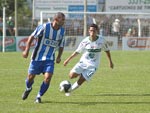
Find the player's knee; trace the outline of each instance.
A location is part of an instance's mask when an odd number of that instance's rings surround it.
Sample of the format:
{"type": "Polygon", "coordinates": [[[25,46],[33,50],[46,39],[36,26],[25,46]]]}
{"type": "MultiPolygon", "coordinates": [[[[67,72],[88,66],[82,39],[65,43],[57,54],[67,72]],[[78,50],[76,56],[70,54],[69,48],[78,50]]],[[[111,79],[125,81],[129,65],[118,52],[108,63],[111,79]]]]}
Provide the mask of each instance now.
{"type": "Polygon", "coordinates": [[[72,79],[73,78],[72,75],[69,74],[69,78],[72,79]]]}
{"type": "Polygon", "coordinates": [[[73,75],[70,71],[69,76],[69,78],[72,79],[73,77],[73,75]]]}
{"type": "Polygon", "coordinates": [[[69,74],[69,78],[72,79],[77,77],[78,75],[78,74],[70,72],[69,74]]]}
{"type": "Polygon", "coordinates": [[[35,76],[36,75],[28,75],[27,78],[29,81],[30,82],[34,80],[35,76]]]}
{"type": "Polygon", "coordinates": [[[44,75],[45,78],[44,79],[45,83],[50,83],[52,76],[52,74],[46,73],[44,75]]]}
{"type": "Polygon", "coordinates": [[[47,77],[44,79],[45,83],[50,83],[51,79],[51,77],[47,77]]]}
{"type": "Polygon", "coordinates": [[[47,78],[43,81],[48,84],[49,82],[50,84],[50,79],[48,78],[47,78]]]}

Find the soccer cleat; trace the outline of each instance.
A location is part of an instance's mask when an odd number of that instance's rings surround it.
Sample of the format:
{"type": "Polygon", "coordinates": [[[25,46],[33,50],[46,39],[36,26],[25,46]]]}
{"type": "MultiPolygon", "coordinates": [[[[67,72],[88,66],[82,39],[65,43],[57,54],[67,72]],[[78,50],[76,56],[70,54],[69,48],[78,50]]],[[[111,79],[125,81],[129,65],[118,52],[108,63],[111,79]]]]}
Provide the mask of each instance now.
{"type": "Polygon", "coordinates": [[[25,91],[22,96],[23,101],[24,100],[27,99],[27,98],[29,94],[32,90],[32,88],[29,90],[25,90],[25,91]]]}
{"type": "Polygon", "coordinates": [[[71,84],[64,84],[64,89],[65,93],[69,92],[71,87],[71,84]]]}
{"type": "Polygon", "coordinates": [[[36,98],[35,103],[41,103],[41,98],[36,98]]]}
{"type": "Polygon", "coordinates": [[[70,91],[71,85],[72,84],[65,84],[64,86],[65,96],[70,96],[71,90],[70,91]]]}
{"type": "Polygon", "coordinates": [[[64,86],[65,96],[70,96],[70,94],[71,90],[70,90],[71,88],[71,84],[65,84],[64,86]]]}

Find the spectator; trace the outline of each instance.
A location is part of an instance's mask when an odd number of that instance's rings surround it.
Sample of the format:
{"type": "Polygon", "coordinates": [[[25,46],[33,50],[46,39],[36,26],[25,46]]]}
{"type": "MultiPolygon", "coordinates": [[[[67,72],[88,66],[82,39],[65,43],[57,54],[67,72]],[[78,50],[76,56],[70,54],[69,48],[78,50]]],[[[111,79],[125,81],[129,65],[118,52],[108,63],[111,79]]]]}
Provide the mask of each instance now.
{"type": "Polygon", "coordinates": [[[14,28],[14,22],[11,16],[10,16],[7,22],[8,30],[11,36],[14,36],[15,35],[14,28]]]}
{"type": "Polygon", "coordinates": [[[121,39],[120,34],[120,20],[119,19],[115,19],[115,20],[112,25],[112,29],[113,35],[118,37],[118,40],[121,40],[120,37],[121,39]]]}
{"type": "Polygon", "coordinates": [[[130,28],[127,30],[126,37],[130,37],[131,35],[131,30],[133,29],[130,28]]]}
{"type": "Polygon", "coordinates": [[[136,37],[137,35],[137,29],[134,27],[130,28],[129,28],[126,34],[127,37],[136,37]]]}

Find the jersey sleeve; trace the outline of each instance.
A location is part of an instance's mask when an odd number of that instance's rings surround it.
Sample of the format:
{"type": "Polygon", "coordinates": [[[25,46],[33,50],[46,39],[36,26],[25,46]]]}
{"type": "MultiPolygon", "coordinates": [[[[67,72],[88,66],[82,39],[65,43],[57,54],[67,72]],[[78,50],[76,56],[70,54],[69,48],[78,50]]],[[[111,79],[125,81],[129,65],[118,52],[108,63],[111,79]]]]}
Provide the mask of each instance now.
{"type": "Polygon", "coordinates": [[[41,25],[37,26],[37,27],[31,35],[32,37],[33,35],[35,39],[36,38],[43,36],[44,30],[46,26],[46,24],[41,25]]]}
{"type": "Polygon", "coordinates": [[[102,50],[105,51],[109,51],[110,50],[108,44],[106,40],[104,38],[103,43],[102,50]]]}
{"type": "Polygon", "coordinates": [[[83,41],[85,40],[81,41],[78,47],[75,51],[75,52],[80,53],[84,51],[85,45],[85,41],[83,41]]]}

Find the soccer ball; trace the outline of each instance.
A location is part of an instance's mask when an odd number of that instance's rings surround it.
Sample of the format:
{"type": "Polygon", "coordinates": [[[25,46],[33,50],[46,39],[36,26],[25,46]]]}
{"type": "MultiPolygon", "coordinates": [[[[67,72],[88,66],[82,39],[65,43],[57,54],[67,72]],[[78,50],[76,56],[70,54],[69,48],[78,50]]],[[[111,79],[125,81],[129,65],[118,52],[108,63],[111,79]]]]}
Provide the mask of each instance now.
{"type": "Polygon", "coordinates": [[[70,91],[71,89],[71,83],[67,80],[63,80],[60,84],[59,86],[60,92],[65,92],[66,93],[70,91]]]}

